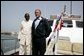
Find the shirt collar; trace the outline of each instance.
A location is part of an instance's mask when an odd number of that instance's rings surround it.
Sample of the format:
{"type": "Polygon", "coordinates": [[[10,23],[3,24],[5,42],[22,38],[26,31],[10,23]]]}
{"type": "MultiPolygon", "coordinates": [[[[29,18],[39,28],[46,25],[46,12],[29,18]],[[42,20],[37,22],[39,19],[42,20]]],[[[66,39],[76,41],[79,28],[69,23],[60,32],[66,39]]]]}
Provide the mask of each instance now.
{"type": "Polygon", "coordinates": [[[42,19],[40,15],[39,19],[41,20],[42,19]]]}
{"type": "Polygon", "coordinates": [[[41,15],[37,20],[41,20],[42,19],[41,15]]]}

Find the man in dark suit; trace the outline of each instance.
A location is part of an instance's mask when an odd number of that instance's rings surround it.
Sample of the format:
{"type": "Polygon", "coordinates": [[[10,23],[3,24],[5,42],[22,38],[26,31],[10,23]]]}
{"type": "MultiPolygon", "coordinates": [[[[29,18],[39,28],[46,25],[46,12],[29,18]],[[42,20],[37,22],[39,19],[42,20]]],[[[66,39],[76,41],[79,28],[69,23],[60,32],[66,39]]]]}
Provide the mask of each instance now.
{"type": "Polygon", "coordinates": [[[33,21],[32,28],[32,54],[35,55],[44,55],[44,54],[46,50],[46,39],[49,35],[51,31],[51,28],[48,23],[47,19],[46,19],[42,17],[41,16],[41,10],[40,9],[36,9],[35,12],[36,19],[33,21]]]}

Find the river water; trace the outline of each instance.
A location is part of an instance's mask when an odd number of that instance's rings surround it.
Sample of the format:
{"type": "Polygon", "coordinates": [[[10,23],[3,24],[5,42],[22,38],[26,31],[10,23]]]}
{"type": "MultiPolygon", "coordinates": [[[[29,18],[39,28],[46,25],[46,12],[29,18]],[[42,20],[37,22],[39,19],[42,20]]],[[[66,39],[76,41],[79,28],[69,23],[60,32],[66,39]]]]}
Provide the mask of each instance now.
{"type": "Polygon", "coordinates": [[[2,35],[1,33],[1,49],[4,53],[12,50],[15,49],[19,48],[19,43],[17,37],[18,36],[10,35],[2,35]]]}

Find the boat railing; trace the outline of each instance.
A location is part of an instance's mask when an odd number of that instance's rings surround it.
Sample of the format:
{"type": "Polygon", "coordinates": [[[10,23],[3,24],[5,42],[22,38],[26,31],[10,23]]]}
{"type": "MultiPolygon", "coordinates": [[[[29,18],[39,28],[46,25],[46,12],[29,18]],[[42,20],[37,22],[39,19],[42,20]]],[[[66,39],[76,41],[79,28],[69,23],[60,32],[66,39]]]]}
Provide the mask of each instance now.
{"type": "Polygon", "coordinates": [[[18,51],[15,50],[19,47],[18,40],[17,38],[13,38],[7,39],[8,38],[4,39],[1,39],[1,55],[9,55],[18,51]],[[8,42],[8,43],[7,44],[7,42],[8,42]],[[12,50],[13,50],[13,51],[12,52],[12,50]]]}

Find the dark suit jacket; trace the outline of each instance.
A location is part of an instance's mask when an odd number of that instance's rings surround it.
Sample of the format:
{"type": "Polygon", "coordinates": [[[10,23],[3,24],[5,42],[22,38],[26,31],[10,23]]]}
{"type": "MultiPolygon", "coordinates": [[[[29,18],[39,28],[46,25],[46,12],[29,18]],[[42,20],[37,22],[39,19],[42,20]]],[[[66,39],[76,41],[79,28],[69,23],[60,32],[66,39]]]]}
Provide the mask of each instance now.
{"type": "Polygon", "coordinates": [[[42,19],[39,23],[39,24],[35,30],[35,22],[36,20],[33,21],[32,28],[32,36],[34,39],[34,37],[37,38],[44,38],[48,37],[51,31],[51,28],[48,22],[48,20],[42,17],[41,16],[42,19]],[[36,36],[37,37],[35,37],[35,36],[36,36]]]}

